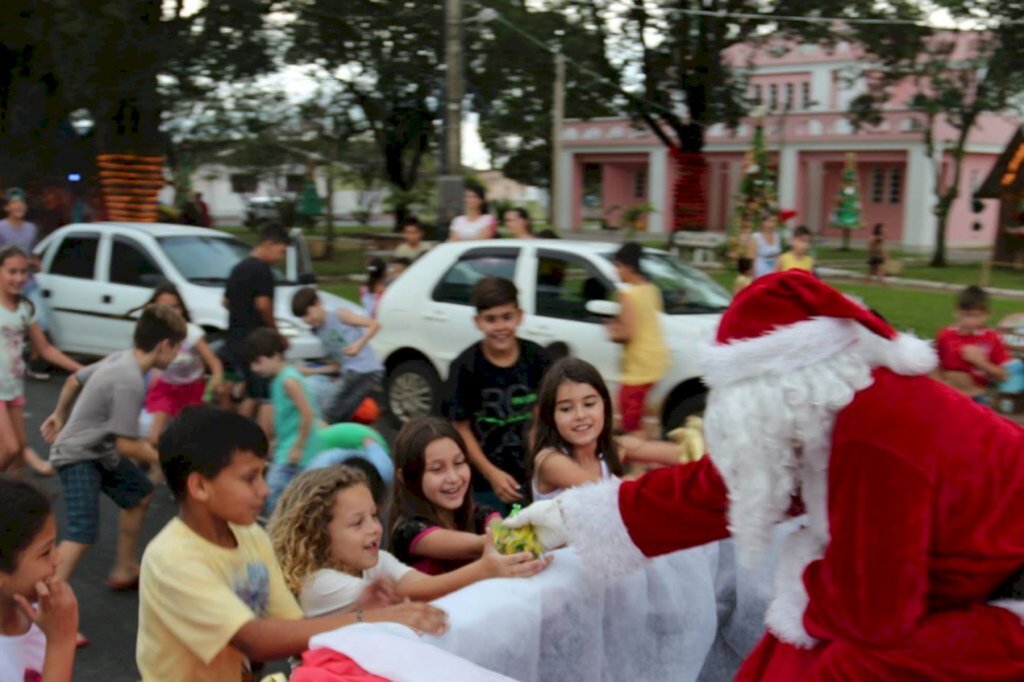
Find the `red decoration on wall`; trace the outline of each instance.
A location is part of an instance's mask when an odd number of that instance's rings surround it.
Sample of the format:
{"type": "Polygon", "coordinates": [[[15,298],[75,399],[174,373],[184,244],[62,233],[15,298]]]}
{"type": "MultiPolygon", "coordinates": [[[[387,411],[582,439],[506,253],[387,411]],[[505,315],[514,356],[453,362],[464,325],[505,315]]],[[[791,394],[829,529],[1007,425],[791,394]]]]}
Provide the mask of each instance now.
{"type": "Polygon", "coordinates": [[[668,151],[676,166],[676,175],[673,190],[673,226],[675,231],[684,230],[706,230],[706,199],[704,191],[704,176],[706,169],[705,159],[702,153],[686,153],[674,147],[668,151]]]}

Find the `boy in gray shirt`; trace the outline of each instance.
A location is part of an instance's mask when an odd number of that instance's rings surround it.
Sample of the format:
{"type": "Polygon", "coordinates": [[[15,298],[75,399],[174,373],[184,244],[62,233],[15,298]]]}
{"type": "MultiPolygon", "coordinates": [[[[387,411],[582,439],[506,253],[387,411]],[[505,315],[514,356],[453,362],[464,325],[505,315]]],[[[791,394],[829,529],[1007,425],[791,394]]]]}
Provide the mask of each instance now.
{"type": "Polygon", "coordinates": [[[138,421],[145,397],[145,373],[153,368],[164,369],[173,361],[186,334],[186,322],[176,311],[166,306],[154,305],[144,310],[135,327],[132,349],[112,354],[102,361],[84,368],[67,379],[53,413],[42,424],[43,437],[52,444],[50,460],[57,470],[63,487],[67,517],[65,536],[59,547],[61,562],[57,569],[58,577],[68,581],[79,560],[95,541],[98,533],[100,492],[104,493],[123,510],[115,565],[108,578],[107,586],[122,590],[138,581],[137,539],[153,485],[132,461],[158,463],[156,450],[138,434],[138,421]]]}

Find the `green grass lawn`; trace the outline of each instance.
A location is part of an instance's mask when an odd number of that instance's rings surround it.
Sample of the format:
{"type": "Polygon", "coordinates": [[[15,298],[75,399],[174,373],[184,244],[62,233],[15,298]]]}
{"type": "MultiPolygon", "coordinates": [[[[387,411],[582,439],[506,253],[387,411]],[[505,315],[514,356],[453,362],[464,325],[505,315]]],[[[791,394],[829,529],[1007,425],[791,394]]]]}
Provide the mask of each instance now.
{"type": "Polygon", "coordinates": [[[359,285],[355,283],[339,283],[320,287],[326,291],[358,303],[359,301],[359,294],[358,296],[359,285]]]}

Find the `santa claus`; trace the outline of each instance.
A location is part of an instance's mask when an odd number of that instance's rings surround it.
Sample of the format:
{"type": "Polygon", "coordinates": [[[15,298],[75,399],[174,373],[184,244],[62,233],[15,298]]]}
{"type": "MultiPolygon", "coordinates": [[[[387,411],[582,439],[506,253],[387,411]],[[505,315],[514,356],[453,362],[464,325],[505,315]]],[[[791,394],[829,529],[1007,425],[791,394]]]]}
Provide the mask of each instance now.
{"type": "Polygon", "coordinates": [[[805,512],[803,527],[784,539],[764,638],[743,664],[738,680],[1024,680],[1024,602],[1012,600],[1014,582],[1024,567],[1024,430],[928,377],[937,362],[929,344],[894,331],[883,319],[804,272],[766,275],[740,294],[722,318],[716,340],[704,357],[704,378],[710,390],[704,424],[709,458],[653,472],[633,482],[612,480],[568,491],[553,501],[535,503],[508,524],[533,524],[546,548],[568,543],[599,573],[610,576],[630,571],[650,557],[732,536],[744,563],[754,564],[771,544],[776,524],[805,512]]]}

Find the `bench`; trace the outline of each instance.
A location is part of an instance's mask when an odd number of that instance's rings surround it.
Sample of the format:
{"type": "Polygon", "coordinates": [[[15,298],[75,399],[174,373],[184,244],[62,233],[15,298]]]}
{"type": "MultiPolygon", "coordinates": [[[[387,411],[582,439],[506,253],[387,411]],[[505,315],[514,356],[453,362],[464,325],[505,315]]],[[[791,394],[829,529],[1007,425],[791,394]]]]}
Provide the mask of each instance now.
{"type": "Polygon", "coordinates": [[[692,263],[713,263],[717,261],[715,251],[726,242],[727,235],[719,232],[695,231],[680,231],[673,234],[672,241],[673,252],[681,258],[684,252],[691,252],[692,263]]]}

